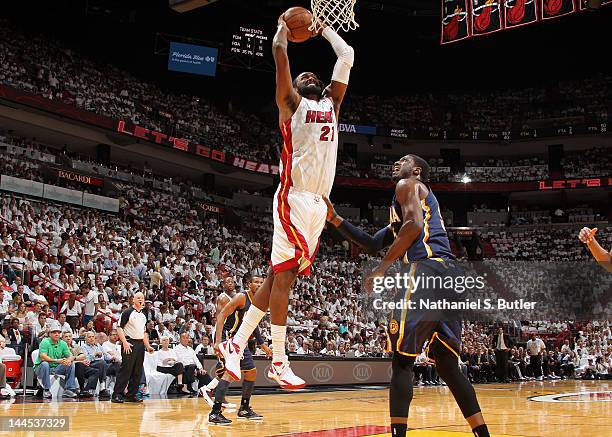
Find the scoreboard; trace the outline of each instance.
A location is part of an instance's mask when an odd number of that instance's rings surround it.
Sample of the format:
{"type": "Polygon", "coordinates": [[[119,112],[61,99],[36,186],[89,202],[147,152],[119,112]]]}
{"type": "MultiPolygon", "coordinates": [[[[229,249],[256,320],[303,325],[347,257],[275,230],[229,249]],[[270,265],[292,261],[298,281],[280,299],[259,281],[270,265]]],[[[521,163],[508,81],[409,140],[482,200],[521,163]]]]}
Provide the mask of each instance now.
{"type": "Polygon", "coordinates": [[[232,34],[230,52],[235,55],[257,58],[262,58],[266,57],[267,45],[269,38],[261,27],[249,26],[240,26],[238,30],[232,34]]]}

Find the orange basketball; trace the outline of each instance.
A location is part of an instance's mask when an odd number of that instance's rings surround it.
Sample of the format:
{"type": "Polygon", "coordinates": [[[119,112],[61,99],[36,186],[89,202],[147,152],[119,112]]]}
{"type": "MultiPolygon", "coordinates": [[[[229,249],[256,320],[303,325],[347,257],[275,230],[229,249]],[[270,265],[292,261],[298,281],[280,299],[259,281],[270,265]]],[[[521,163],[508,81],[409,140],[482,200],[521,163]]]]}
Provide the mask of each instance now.
{"type": "Polygon", "coordinates": [[[313,36],[313,32],[309,28],[312,24],[313,17],[310,11],[302,7],[291,7],[283,14],[283,18],[285,21],[289,30],[288,37],[289,41],[297,43],[304,42],[313,36]]]}

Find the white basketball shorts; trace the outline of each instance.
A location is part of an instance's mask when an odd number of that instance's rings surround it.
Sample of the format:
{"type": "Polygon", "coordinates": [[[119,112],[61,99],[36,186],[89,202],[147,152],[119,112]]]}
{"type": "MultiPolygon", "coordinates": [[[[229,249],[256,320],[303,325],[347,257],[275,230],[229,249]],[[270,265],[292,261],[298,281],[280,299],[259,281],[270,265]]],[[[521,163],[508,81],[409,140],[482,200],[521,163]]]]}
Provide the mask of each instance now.
{"type": "Polygon", "coordinates": [[[321,195],[299,190],[293,187],[286,189],[280,186],[274,198],[273,209],[274,232],[273,237],[271,260],[272,268],[275,273],[281,272],[297,266],[299,274],[309,276],[311,265],[318,249],[321,234],[326,222],[327,207],[321,195]]]}

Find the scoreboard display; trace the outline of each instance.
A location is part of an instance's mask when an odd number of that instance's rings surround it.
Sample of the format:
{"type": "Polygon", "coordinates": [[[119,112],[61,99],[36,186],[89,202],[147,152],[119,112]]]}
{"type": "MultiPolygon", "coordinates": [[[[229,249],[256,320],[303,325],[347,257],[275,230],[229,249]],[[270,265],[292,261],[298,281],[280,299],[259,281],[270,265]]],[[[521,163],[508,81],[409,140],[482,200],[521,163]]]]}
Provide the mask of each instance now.
{"type": "Polygon", "coordinates": [[[238,30],[233,33],[231,41],[230,52],[233,54],[247,57],[260,58],[264,58],[269,50],[267,50],[267,46],[269,39],[263,28],[254,26],[240,26],[238,30]]]}

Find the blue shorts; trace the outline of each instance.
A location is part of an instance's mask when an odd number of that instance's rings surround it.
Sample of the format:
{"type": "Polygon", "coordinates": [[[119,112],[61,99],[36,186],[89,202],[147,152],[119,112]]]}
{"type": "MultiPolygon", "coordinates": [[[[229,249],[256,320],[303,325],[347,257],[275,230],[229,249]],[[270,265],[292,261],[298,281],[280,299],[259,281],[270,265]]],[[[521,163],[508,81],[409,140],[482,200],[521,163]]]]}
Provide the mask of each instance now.
{"type": "MultiPolygon", "coordinates": [[[[392,317],[387,328],[388,339],[386,348],[390,352],[397,352],[403,355],[416,357],[422,353],[424,344],[429,342],[425,353],[429,354],[429,347],[433,342],[438,341],[458,357],[461,349],[461,320],[459,312],[439,311],[400,308],[393,311],[392,317]]],[[[415,278],[420,277],[458,276],[464,274],[461,268],[457,266],[456,261],[449,261],[438,258],[432,258],[410,263],[410,276],[415,278]]],[[[396,298],[409,300],[433,298],[440,294],[441,290],[432,288],[416,290],[413,295],[410,289],[400,290],[396,298]]]]}

